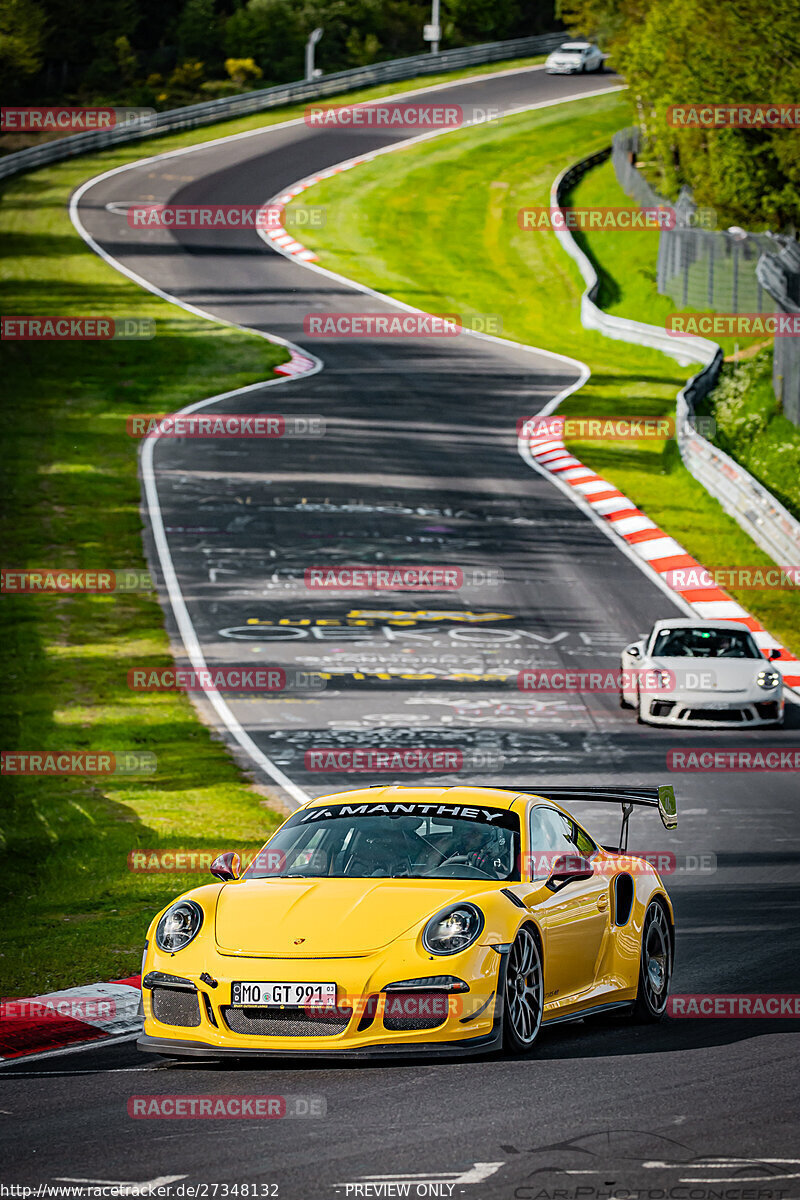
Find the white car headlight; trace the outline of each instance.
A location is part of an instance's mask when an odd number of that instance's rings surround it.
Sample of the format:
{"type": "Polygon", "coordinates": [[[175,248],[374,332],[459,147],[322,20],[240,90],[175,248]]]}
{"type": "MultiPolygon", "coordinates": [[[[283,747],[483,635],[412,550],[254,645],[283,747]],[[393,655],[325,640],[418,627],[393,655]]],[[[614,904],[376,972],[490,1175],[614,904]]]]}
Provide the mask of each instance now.
{"type": "Polygon", "coordinates": [[[155,935],[156,944],[163,951],[174,953],[182,949],[191,942],[200,930],[203,920],[203,911],[194,900],[182,900],[171,906],[159,921],[155,935]]]}
{"type": "Polygon", "coordinates": [[[448,955],[457,953],[471,946],[482,931],[484,924],[484,915],[475,905],[468,903],[459,903],[446,907],[429,920],[423,932],[422,941],[424,948],[430,953],[436,955],[448,955]]]}
{"type": "Polygon", "coordinates": [[[773,670],[761,670],[755,679],[758,686],[766,690],[769,690],[777,687],[781,680],[780,674],[773,670]]]}

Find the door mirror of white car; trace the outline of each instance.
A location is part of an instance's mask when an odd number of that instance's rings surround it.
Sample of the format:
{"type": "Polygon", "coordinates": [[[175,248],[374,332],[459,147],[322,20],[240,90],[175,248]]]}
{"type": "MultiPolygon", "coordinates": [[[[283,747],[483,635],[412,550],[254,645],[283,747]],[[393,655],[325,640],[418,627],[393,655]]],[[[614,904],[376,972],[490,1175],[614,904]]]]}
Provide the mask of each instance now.
{"type": "Polygon", "coordinates": [[[553,891],[572,882],[589,879],[593,874],[593,869],[590,862],[585,858],[577,853],[560,855],[555,861],[551,872],[546,884],[547,888],[553,891]]]}
{"type": "Polygon", "coordinates": [[[230,851],[219,855],[212,863],[210,867],[210,872],[217,878],[225,882],[234,880],[239,878],[241,870],[241,862],[240,857],[236,852],[230,851]]]}
{"type": "Polygon", "coordinates": [[[625,652],[629,657],[638,658],[642,657],[641,647],[637,644],[632,644],[625,648],[625,652]]]}
{"type": "Polygon", "coordinates": [[[779,659],[781,655],[781,650],[778,648],[772,647],[769,652],[769,660],[772,661],[779,659]]]}

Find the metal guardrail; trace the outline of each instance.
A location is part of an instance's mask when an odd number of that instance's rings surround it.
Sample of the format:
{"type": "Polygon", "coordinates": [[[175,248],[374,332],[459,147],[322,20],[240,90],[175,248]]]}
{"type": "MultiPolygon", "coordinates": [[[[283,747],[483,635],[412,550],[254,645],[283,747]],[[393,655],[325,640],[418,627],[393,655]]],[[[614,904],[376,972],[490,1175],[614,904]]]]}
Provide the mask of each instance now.
{"type": "Polygon", "coordinates": [[[373,85],[455,70],[465,67],[547,52],[561,44],[566,36],[563,32],[546,34],[449,50],[436,54],[428,53],[351,69],[312,80],[280,85],[231,97],[225,97],[158,113],[149,122],[101,130],[86,131],[12,153],[0,159],[0,179],[45,165],[122,143],[197,127],[306,100],[314,100],[373,85]]]}
{"type": "Polygon", "coordinates": [[[691,473],[737,522],[740,526],[777,564],[785,566],[800,563],[800,524],[771,493],[742,466],[723,451],[698,433],[693,423],[695,404],[712,390],[718,379],[722,363],[722,350],[717,346],[717,355],[710,365],[691,379],[678,395],[676,415],[677,440],[682,459],[691,473]]]}
{"type": "Polygon", "coordinates": [[[712,208],[698,208],[688,188],[683,188],[677,200],[671,203],[656,192],[635,164],[640,145],[640,129],[634,126],[618,131],[612,141],[612,157],[615,173],[620,186],[643,207],[667,206],[676,212],[675,227],[661,229],[657,263],[657,288],[659,293],[670,297],[676,305],[725,312],[772,312],[775,306],[773,298],[763,287],[757,275],[756,265],[761,255],[772,252],[778,247],[772,234],[716,229],[717,215],[712,208]]]}
{"type": "MultiPolygon", "coordinates": [[[[581,298],[581,321],[584,327],[596,330],[608,337],[657,349],[677,360],[682,366],[695,362],[709,363],[713,357],[713,344],[700,337],[674,338],[665,329],[605,313],[596,303],[600,280],[591,261],[567,230],[556,230],[556,235],[564,249],[577,264],[587,286],[581,298]]],[[[586,171],[609,158],[611,149],[606,148],[569,167],[558,176],[551,189],[551,207],[563,207],[565,196],[586,171]]]]}
{"type": "MultiPolygon", "coordinates": [[[[705,364],[702,370],[691,378],[678,395],[676,415],[676,438],[683,462],[689,471],[737,522],[744,531],[779,565],[792,565],[800,562],[800,523],[743,467],[700,434],[696,427],[695,406],[717,383],[723,359],[722,349],[710,340],[698,337],[681,339],[683,358],[665,329],[603,313],[595,302],[600,282],[593,265],[567,230],[560,230],[555,233],[565,250],[577,263],[587,287],[581,298],[581,321],[585,328],[595,329],[610,337],[658,349],[683,362],[699,361],[705,364]]],[[[551,189],[551,207],[563,207],[567,193],[587,170],[608,158],[612,150],[608,148],[577,162],[560,174],[551,189]]]]}
{"type": "MultiPolygon", "coordinates": [[[[657,266],[657,290],[681,307],[738,313],[767,312],[800,313],[800,245],[791,239],[771,232],[755,233],[738,229],[720,230],[710,228],[706,216],[716,217],[712,210],[698,209],[688,188],[684,188],[674,206],[677,219],[675,227],[660,232],[657,266]]],[[[641,138],[638,127],[627,127],[613,136],[612,158],[617,179],[624,191],[645,208],[669,203],[655,191],[635,164],[641,138]]],[[[787,418],[800,427],[800,343],[797,338],[778,337],[775,341],[773,360],[773,390],[787,418]]]]}
{"type": "MultiPolygon", "coordinates": [[[[800,244],[791,240],[775,254],[764,255],[758,262],[756,270],[759,281],[775,300],[778,312],[795,314],[800,313],[800,244]]],[[[796,338],[776,337],[774,342],[773,359],[773,389],[777,398],[782,404],[784,415],[800,428],[800,349],[796,338]]]]}

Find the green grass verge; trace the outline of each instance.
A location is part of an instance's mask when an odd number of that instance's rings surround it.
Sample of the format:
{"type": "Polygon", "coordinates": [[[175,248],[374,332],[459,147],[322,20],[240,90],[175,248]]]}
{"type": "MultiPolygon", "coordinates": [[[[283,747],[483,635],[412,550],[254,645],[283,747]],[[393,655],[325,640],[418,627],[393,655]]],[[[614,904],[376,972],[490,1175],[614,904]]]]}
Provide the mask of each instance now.
{"type": "MultiPolygon", "coordinates": [[[[4,778],[0,815],[0,854],[4,883],[0,914],[5,933],[0,958],[3,995],[27,994],[135,972],[139,965],[144,932],[155,910],[201,877],[131,873],[127,854],[137,847],[217,849],[258,847],[280,819],[271,803],[247,781],[183,695],[136,695],[125,684],[131,665],[168,666],[172,661],[161,610],[153,594],[3,597],[4,637],[0,652],[4,682],[0,711],[3,750],[146,750],[156,754],[159,769],[153,778],[4,778]]],[[[144,568],[136,445],[124,432],[129,413],[170,411],[206,396],[268,378],[287,353],[259,337],[201,320],[145,292],[91,253],[73,229],[66,210],[69,195],[85,178],[143,157],[302,116],[301,105],[172,136],[142,141],[40,170],[4,183],[0,219],[6,250],[2,271],[5,314],[136,317],[155,319],[157,335],[152,341],[100,343],[4,343],[4,401],[0,416],[5,443],[2,463],[4,567],[144,568]]],[[[350,103],[455,78],[445,74],[347,94],[350,103]]],[[[475,68],[458,74],[470,76],[537,61],[530,59],[475,68]]]]}
{"type": "Polygon", "coordinates": [[[715,418],[717,426],[714,442],[742,464],[774,494],[794,516],[800,519],[800,429],[783,415],[772,385],[773,355],[771,348],[759,352],[756,357],[736,363],[726,363],[717,386],[704,402],[703,409],[715,418]]]}
{"type": "MultiPolygon", "coordinates": [[[[149,918],[170,896],[192,885],[191,879],[165,875],[135,876],[127,869],[127,853],[136,846],[214,846],[256,844],[275,827],[278,817],[249,785],[183,695],[137,695],[128,690],[125,673],[133,665],[169,666],[171,658],[161,610],[153,593],[108,596],[3,596],[4,634],[1,656],[4,685],[0,711],[3,750],[133,749],[155,752],[159,769],[153,778],[4,779],[0,822],[4,898],[0,911],[5,931],[0,966],[5,994],[35,991],[136,971],[149,918]]],[[[64,205],[70,191],[86,174],[86,164],[71,163],[21,178],[8,188],[0,217],[13,251],[4,264],[6,312],[25,314],[152,317],[158,334],[150,341],[91,343],[4,343],[3,565],[13,567],[144,568],[136,444],[124,431],[128,413],[169,411],[207,395],[271,376],[286,352],[261,338],[199,320],[142,290],[90,253],[73,230],[64,205]]]]}
{"type": "MultiPolygon", "coordinates": [[[[551,233],[520,230],[516,217],[521,206],[549,204],[550,185],[562,168],[610,143],[611,135],[630,120],[626,99],[614,94],[516,115],[486,126],[457,132],[377,158],[344,175],[332,177],[304,193],[300,203],[324,203],[336,212],[325,228],[304,234],[304,240],[318,252],[323,265],[429,312],[501,315],[504,336],[580,358],[591,366],[592,379],[559,410],[566,415],[661,415],[673,413],[676,394],[691,373],[655,351],[614,341],[580,327],[579,300],[582,289],[579,273],[551,233]]],[[[610,479],[706,566],[767,565],[772,563],[682,466],[674,442],[571,443],[582,460],[610,479]]],[[[610,310],[654,321],[673,306],[655,294],[656,232],[593,234],[591,249],[603,272],[604,299],[610,310]]],[[[800,653],[797,593],[741,591],[733,593],[774,635],[800,653]]],[[[626,205],[630,202],[600,168],[577,186],[571,202],[626,205]]]]}
{"type": "MultiPolygon", "coordinates": [[[[796,516],[800,516],[800,430],[782,415],[771,381],[773,356],[771,345],[752,358],[725,364],[719,385],[699,410],[715,417],[718,431],[713,440],[771,490],[796,516]]],[[[609,313],[663,326],[669,313],[676,309],[671,300],[656,293],[656,239],[648,239],[637,244],[626,232],[612,231],[578,240],[593,261],[601,282],[598,304],[609,313]]],[[[610,162],[590,171],[573,191],[575,205],[617,205],[624,201],[610,162]]],[[[732,337],[718,339],[726,356],[748,349],[732,337]]]]}

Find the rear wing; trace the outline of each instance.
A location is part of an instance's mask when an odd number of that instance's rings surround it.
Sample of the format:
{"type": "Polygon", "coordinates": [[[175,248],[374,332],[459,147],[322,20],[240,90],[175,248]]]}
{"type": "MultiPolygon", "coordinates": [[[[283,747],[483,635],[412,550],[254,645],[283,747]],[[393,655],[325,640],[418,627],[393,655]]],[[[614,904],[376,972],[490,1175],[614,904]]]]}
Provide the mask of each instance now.
{"type": "Polygon", "coordinates": [[[620,803],[622,812],[619,850],[627,850],[629,818],[635,806],[639,806],[657,809],[663,825],[667,830],[677,828],[677,807],[673,785],[662,785],[657,787],[595,786],[528,786],[519,789],[519,792],[551,798],[557,802],[566,804],[582,801],[591,802],[620,803]]]}

